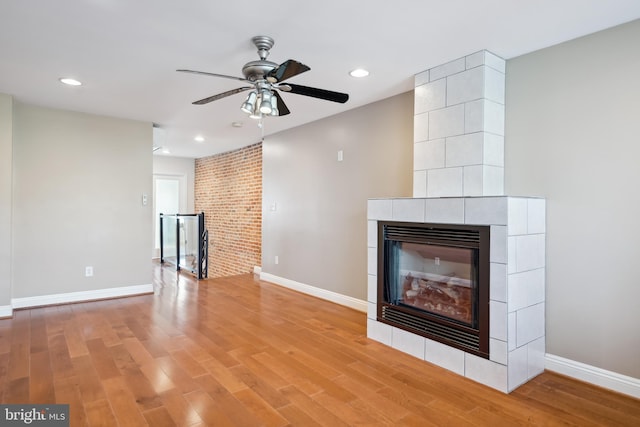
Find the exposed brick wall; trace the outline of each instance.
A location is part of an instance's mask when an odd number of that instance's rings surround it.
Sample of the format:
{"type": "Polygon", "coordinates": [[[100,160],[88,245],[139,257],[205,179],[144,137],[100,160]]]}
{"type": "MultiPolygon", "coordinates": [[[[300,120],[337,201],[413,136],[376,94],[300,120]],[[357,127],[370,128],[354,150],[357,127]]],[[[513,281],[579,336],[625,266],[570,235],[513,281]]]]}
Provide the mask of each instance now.
{"type": "Polygon", "coordinates": [[[253,271],[253,267],[261,265],[262,184],[262,142],[237,150],[195,160],[195,212],[205,212],[205,224],[209,232],[209,278],[247,273],[253,271]]]}

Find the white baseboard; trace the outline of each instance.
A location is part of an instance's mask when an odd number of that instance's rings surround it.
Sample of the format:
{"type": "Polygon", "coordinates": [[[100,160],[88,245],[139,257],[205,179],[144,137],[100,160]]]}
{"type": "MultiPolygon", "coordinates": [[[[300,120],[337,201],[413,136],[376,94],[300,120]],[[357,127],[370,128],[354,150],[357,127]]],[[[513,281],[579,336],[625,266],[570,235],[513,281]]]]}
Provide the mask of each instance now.
{"type": "Polygon", "coordinates": [[[132,286],[102,289],[90,291],[85,291],[57,294],[30,297],[16,298],[12,298],[12,306],[14,309],[19,308],[26,308],[50,305],[88,301],[112,298],[122,297],[140,294],[144,294],[153,293],[153,285],[150,284],[132,286]]]}
{"type": "Polygon", "coordinates": [[[261,274],[262,270],[260,266],[254,266],[253,269],[253,273],[259,275],[261,274]]]}
{"type": "Polygon", "coordinates": [[[12,317],[13,313],[13,309],[11,305],[8,305],[4,306],[0,306],[0,318],[8,318],[12,317]]]}
{"type": "Polygon", "coordinates": [[[363,312],[367,312],[367,302],[362,300],[347,296],[341,294],[316,287],[273,275],[268,273],[260,272],[260,279],[266,281],[291,289],[316,297],[336,303],[363,312]]]}
{"type": "Polygon", "coordinates": [[[636,398],[640,398],[640,379],[627,376],[610,371],[557,356],[547,353],[545,356],[545,368],[551,371],[555,372],[611,390],[632,396],[636,398]]]}

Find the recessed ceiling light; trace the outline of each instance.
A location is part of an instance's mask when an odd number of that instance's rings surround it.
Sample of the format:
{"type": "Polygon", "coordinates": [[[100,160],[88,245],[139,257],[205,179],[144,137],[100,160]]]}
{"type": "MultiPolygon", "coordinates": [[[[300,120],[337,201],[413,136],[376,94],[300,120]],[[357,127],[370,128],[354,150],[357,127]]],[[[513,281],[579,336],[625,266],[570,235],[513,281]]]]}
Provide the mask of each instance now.
{"type": "Polygon", "coordinates": [[[369,73],[367,70],[360,68],[350,71],[349,75],[350,74],[353,77],[360,78],[365,77],[369,75],[369,73]]]}
{"type": "Polygon", "coordinates": [[[199,135],[195,137],[194,140],[198,142],[204,142],[204,140],[205,140],[203,136],[199,135]]]}
{"type": "Polygon", "coordinates": [[[74,86],[79,86],[83,84],[79,81],[71,78],[60,78],[59,81],[67,85],[74,86]]]}

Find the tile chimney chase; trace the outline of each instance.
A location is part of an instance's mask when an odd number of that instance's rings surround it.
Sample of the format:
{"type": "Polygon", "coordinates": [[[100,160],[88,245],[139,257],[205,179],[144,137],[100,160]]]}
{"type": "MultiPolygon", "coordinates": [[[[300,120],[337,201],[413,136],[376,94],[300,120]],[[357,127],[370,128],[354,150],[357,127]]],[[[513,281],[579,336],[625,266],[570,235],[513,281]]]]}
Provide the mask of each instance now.
{"type": "Polygon", "coordinates": [[[414,145],[413,198],[372,199],[368,200],[368,337],[424,360],[506,393],[544,371],[545,343],[545,199],[529,197],[504,196],[504,171],[505,61],[492,53],[483,50],[415,75],[414,145]],[[448,224],[489,227],[489,312],[489,355],[485,358],[384,322],[378,318],[379,272],[378,221],[426,224],[442,227],[448,224]]]}

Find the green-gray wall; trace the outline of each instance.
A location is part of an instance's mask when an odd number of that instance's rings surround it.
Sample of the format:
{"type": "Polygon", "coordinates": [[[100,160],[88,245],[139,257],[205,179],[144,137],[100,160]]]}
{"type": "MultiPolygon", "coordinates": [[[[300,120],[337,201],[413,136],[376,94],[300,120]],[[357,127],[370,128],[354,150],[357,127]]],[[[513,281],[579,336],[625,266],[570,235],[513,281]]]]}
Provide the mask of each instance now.
{"type": "Polygon", "coordinates": [[[640,247],[637,243],[640,232],[640,142],[640,20],[516,58],[507,62],[505,161],[506,192],[511,195],[539,195],[547,198],[546,302],[546,332],[548,353],[640,379],[640,284],[639,279],[640,247]]]}
{"type": "Polygon", "coordinates": [[[362,300],[367,300],[367,214],[367,199],[377,197],[411,197],[413,169],[413,93],[409,92],[372,104],[267,137],[263,144],[263,200],[262,271],[283,278],[362,300]],[[338,150],[343,150],[343,161],[337,162],[338,150]],[[280,259],[278,264],[273,263],[276,255],[280,259]],[[276,211],[270,210],[275,202],[276,211]]]}
{"type": "MultiPolygon", "coordinates": [[[[152,124],[39,107],[13,101],[13,186],[12,209],[11,298],[16,299],[151,284],[149,257],[152,201],[152,124]],[[85,277],[85,266],[94,266],[94,277],[85,277]],[[142,194],[148,194],[149,204],[142,205],[142,194]]],[[[6,116],[6,112],[1,112],[0,123],[6,116]]],[[[0,200],[7,201],[0,189],[0,200]]]]}
{"type": "Polygon", "coordinates": [[[12,133],[13,101],[11,97],[0,93],[0,317],[10,315],[11,293],[11,208],[12,186],[12,133]]]}

